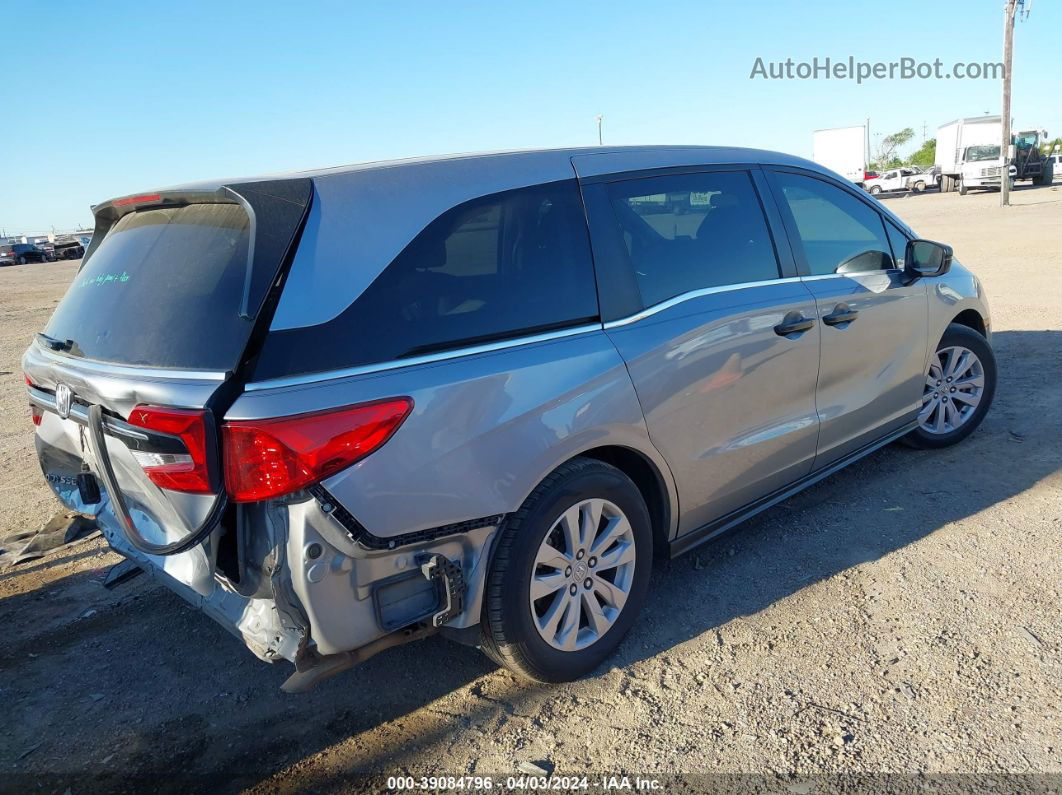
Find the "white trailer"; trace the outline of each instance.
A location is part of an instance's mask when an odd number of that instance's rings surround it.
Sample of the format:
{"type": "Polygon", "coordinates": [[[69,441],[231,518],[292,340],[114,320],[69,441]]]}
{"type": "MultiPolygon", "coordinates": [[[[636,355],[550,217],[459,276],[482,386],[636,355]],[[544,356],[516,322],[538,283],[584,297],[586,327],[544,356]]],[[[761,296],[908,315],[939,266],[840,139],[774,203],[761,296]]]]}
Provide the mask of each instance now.
{"type": "Polygon", "coordinates": [[[868,158],[866,125],[818,130],[813,132],[813,160],[862,187],[864,182],[868,158]]]}
{"type": "Polygon", "coordinates": [[[967,148],[974,146],[999,146],[1002,138],[1002,124],[1000,115],[989,115],[955,120],[939,127],[937,134],[935,164],[940,170],[942,192],[957,190],[963,164],[963,154],[967,148]]]}

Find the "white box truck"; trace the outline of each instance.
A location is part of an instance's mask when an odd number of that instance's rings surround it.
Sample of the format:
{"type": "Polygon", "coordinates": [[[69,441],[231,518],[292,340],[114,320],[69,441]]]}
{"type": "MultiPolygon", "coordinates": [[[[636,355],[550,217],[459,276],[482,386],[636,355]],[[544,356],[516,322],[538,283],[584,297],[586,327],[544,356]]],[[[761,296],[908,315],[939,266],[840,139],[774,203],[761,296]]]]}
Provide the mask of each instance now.
{"type": "Polygon", "coordinates": [[[966,150],[972,147],[1000,146],[1002,135],[1001,117],[996,114],[955,120],[939,127],[937,134],[935,164],[940,169],[941,181],[941,192],[948,192],[958,189],[966,150]]]}
{"type": "Polygon", "coordinates": [[[813,160],[862,187],[866,178],[867,156],[867,133],[865,124],[857,126],[817,130],[813,132],[813,160]]]}

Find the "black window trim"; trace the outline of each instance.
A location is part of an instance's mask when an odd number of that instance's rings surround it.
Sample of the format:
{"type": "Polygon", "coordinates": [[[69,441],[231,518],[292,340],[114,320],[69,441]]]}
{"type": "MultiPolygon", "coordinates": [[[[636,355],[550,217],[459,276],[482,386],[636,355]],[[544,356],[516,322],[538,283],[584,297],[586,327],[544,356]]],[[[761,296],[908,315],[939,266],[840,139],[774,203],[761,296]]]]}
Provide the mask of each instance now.
{"type": "Polygon", "coordinates": [[[682,302],[704,295],[789,281],[799,276],[796,259],[762,164],[752,162],[746,163],[703,164],[625,171],[579,179],[584,201],[598,286],[599,304],[602,323],[607,327],[627,324],[682,302]],[[707,287],[689,291],[650,305],[645,305],[633,275],[633,271],[608,194],[609,184],[665,177],[720,172],[743,172],[749,176],[775,251],[778,273],[777,279],[764,280],[707,287]]]}
{"type": "MultiPolygon", "coordinates": [[[[905,235],[909,235],[907,228],[902,222],[893,221],[891,215],[884,213],[869,195],[854,185],[847,185],[827,175],[808,169],[786,166],[763,166],[766,180],[783,223],[787,238],[797,266],[798,275],[805,279],[817,279],[841,277],[850,277],[856,274],[841,274],[835,273],[812,275],[792,212],[789,208],[776,176],[779,172],[812,178],[837,188],[855,198],[874,212],[882,226],[882,232],[891,253],[892,249],[886,224],[891,222],[905,235]]],[[[867,271],[863,273],[900,273],[902,269],[894,267],[877,271],[867,271]]],[[[895,255],[892,262],[895,266],[895,255]]]]}

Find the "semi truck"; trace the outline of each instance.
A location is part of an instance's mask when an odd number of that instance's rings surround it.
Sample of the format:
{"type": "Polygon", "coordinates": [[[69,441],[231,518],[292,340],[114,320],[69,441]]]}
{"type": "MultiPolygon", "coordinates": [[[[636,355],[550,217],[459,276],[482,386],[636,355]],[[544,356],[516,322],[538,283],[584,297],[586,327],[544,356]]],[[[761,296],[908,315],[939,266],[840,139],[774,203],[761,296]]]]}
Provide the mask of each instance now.
{"type": "MultiPolygon", "coordinates": [[[[963,195],[971,188],[999,188],[1003,177],[1005,160],[1009,153],[1001,151],[1002,123],[1000,115],[988,115],[954,120],[938,128],[935,163],[941,174],[940,188],[942,193],[957,190],[963,195]]],[[[1053,167],[1048,158],[1041,153],[1038,143],[1048,135],[1043,129],[1018,132],[1012,138],[1014,153],[1006,170],[1012,180],[1030,180],[1035,184],[1050,184],[1053,179],[1053,167]]]]}
{"type": "Polygon", "coordinates": [[[813,132],[813,160],[863,188],[867,176],[866,172],[868,159],[866,125],[818,130],[813,132]]]}

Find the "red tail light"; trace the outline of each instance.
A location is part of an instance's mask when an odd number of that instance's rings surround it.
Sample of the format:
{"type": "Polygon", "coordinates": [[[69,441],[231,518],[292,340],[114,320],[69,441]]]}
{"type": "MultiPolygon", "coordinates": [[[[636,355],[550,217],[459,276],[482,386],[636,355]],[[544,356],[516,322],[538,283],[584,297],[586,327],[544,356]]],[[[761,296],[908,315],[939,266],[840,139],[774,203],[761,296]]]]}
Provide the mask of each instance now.
{"type": "Polygon", "coordinates": [[[206,411],[137,406],[129,416],[129,424],[177,437],[184,443],[187,453],[161,453],[138,451],[133,453],[152,482],[162,488],[181,492],[205,494],[212,492],[207,461],[206,411]]]}
{"type": "Polygon", "coordinates": [[[343,470],[382,446],[395,432],[411,411],[414,402],[408,398],[398,398],[345,408],[275,419],[225,422],[222,429],[225,482],[230,498],[237,502],[259,501],[291,493],[343,470]]]}
{"type": "MultiPolygon", "coordinates": [[[[43,415],[43,410],[33,404],[30,404],[31,414],[31,420],[34,426],[39,426],[41,423],[43,415]]],[[[24,380],[27,387],[36,388],[36,386],[29,377],[28,375],[23,374],[24,380]]]]}

